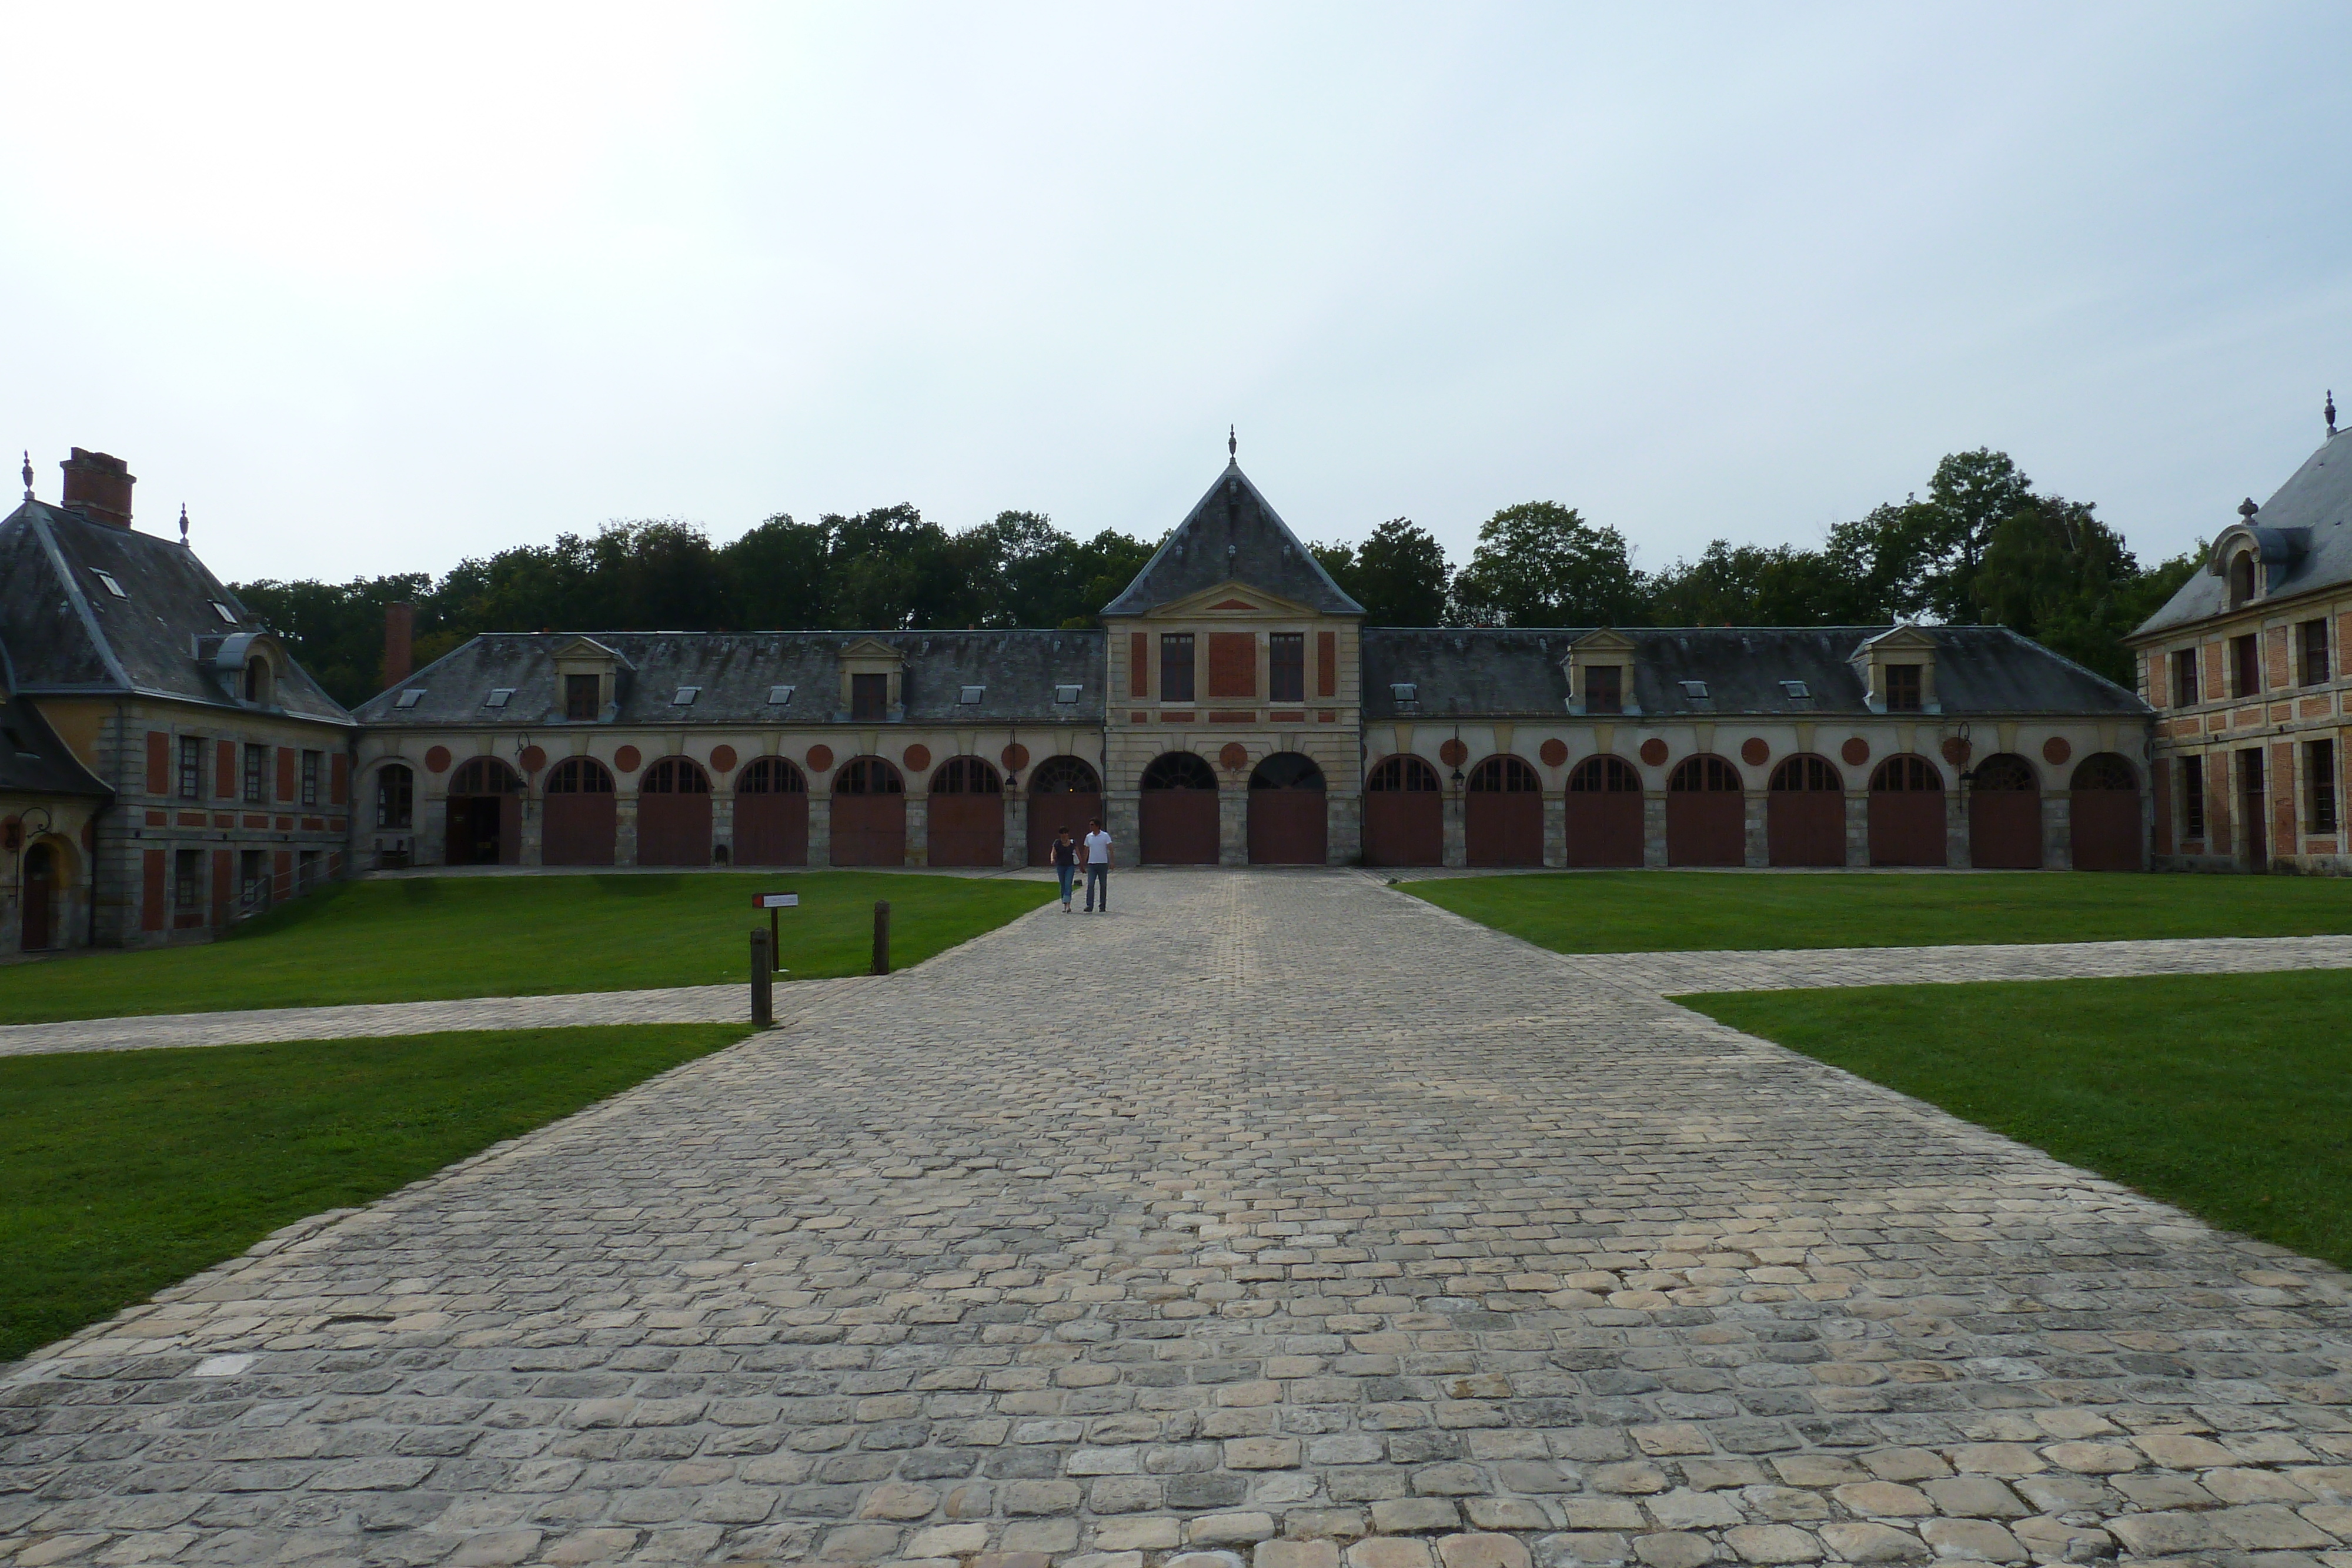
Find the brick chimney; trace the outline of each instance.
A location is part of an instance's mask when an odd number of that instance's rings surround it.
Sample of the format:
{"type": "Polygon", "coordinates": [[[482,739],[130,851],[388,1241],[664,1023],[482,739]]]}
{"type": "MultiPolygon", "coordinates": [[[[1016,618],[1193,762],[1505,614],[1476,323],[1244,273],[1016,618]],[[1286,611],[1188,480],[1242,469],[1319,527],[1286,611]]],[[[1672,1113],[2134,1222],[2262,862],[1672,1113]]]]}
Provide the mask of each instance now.
{"type": "Polygon", "coordinates": [[[404,602],[394,602],[385,606],[383,688],[388,689],[407,680],[412,672],[414,606],[404,602]]]}
{"type": "Polygon", "coordinates": [[[128,472],[125,461],[112,455],[73,447],[68,458],[60,465],[64,474],[60,506],[67,509],[80,511],[90,519],[126,528],[131,524],[131,489],[136,481],[128,472]]]}

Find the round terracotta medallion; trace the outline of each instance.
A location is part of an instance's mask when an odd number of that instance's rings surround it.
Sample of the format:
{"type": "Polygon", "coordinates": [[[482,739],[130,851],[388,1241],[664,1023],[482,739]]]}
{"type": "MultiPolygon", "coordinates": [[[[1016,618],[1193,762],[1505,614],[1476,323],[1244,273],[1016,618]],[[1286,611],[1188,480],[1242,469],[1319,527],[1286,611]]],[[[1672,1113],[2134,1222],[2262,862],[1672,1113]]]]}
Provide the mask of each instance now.
{"type": "Polygon", "coordinates": [[[927,746],[918,743],[907,747],[903,754],[903,759],[907,768],[911,771],[921,772],[928,768],[931,760],[931,754],[927,746]]]}
{"type": "Polygon", "coordinates": [[[615,753],[614,762],[616,770],[623,773],[635,773],[642,763],[642,755],[638,748],[631,745],[624,745],[615,753]]]}
{"type": "Polygon", "coordinates": [[[1465,743],[1457,737],[1445,740],[1439,748],[1440,758],[1447,767],[1458,767],[1467,758],[1468,750],[1465,743]]]}
{"type": "Polygon", "coordinates": [[[1669,747],[1662,738],[1653,737],[1643,741],[1639,749],[1639,756],[1643,763],[1652,767],[1663,766],[1669,755],[1669,747]]]}
{"type": "Polygon", "coordinates": [[[1971,751],[1970,742],[1958,737],[1951,737],[1943,740],[1940,750],[1944,760],[1955,768],[1964,767],[1968,761],[1971,751]]]}
{"type": "Polygon", "coordinates": [[[1219,752],[1219,759],[1223,767],[1229,771],[1238,771],[1248,764],[1248,755],[1246,747],[1239,742],[1227,742],[1219,752]]]}
{"type": "Polygon", "coordinates": [[[830,770],[834,762],[834,754],[829,746],[819,744],[810,747],[806,754],[806,762],[809,768],[814,772],[823,773],[830,770]]]}
{"type": "Polygon", "coordinates": [[[2064,737],[2053,737],[2046,740],[2042,749],[2045,761],[2053,766],[2064,765],[2071,758],[2071,746],[2064,737]]]}
{"type": "Polygon", "coordinates": [[[446,747],[436,745],[428,749],[425,760],[427,770],[435,775],[447,771],[451,762],[451,753],[446,747]]]}
{"type": "Polygon", "coordinates": [[[721,744],[714,748],[710,758],[710,766],[716,772],[723,774],[732,771],[738,760],[738,755],[731,746],[721,744]]]}
{"type": "Polygon", "coordinates": [[[1760,767],[1769,759],[1770,753],[1769,743],[1761,737],[1750,737],[1742,744],[1740,755],[1744,762],[1752,767],[1760,767]]]}
{"type": "Polygon", "coordinates": [[[1001,755],[1002,764],[1010,772],[1017,772],[1027,766],[1029,759],[1029,753],[1026,747],[1016,742],[1006,745],[1001,755]]]}
{"type": "Polygon", "coordinates": [[[1870,754],[1869,742],[1856,736],[1844,742],[1840,754],[1844,762],[1850,766],[1861,766],[1868,761],[1870,754]]]}
{"type": "Polygon", "coordinates": [[[543,748],[534,744],[524,747],[519,754],[519,761],[525,772],[535,774],[546,765],[546,755],[543,748]]]}
{"type": "Polygon", "coordinates": [[[1539,758],[1543,764],[1549,767],[1557,768],[1564,765],[1569,752],[1564,742],[1555,737],[1543,742],[1539,749],[1539,758]]]}

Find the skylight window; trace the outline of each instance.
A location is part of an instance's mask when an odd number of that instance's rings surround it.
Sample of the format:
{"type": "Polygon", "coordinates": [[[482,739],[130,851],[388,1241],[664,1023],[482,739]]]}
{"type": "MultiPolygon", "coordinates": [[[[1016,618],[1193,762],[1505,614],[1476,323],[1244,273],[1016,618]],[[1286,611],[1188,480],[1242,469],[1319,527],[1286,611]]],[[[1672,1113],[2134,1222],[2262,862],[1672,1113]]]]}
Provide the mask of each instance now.
{"type": "Polygon", "coordinates": [[[958,701],[960,705],[978,705],[983,701],[985,693],[985,685],[962,685],[960,689],[958,701]]]}
{"type": "Polygon", "coordinates": [[[226,603],[214,600],[211,604],[215,612],[224,622],[232,625],[237,624],[239,618],[234,610],[226,603]]]}
{"type": "Polygon", "coordinates": [[[677,688],[672,700],[672,705],[681,706],[692,705],[696,700],[701,689],[698,685],[684,685],[677,688]]]}
{"type": "Polygon", "coordinates": [[[426,694],[425,688],[408,688],[401,692],[395,702],[395,707],[403,709],[413,708],[420,703],[426,694]]]}
{"type": "Polygon", "coordinates": [[[1684,695],[1686,698],[1694,700],[1706,700],[1709,696],[1709,689],[1706,682],[1695,680],[1684,680],[1679,683],[1684,695]]]}
{"type": "Polygon", "coordinates": [[[493,688],[486,699],[486,706],[495,709],[502,709],[508,705],[514,694],[514,688],[493,688]]]}
{"type": "Polygon", "coordinates": [[[1780,683],[1786,697],[1791,700],[1808,700],[1811,695],[1809,685],[1806,682],[1799,680],[1784,680],[1780,683]]]}
{"type": "Polygon", "coordinates": [[[1395,683],[1391,685],[1392,700],[1399,703],[1417,703],[1417,683],[1395,683]]]}
{"type": "Polygon", "coordinates": [[[127,599],[128,595],[117,579],[110,573],[103,570],[92,568],[93,573],[110,594],[118,599],[127,599]]]}
{"type": "Polygon", "coordinates": [[[1055,691],[1055,700],[1056,704],[1070,705],[1077,703],[1082,693],[1082,685],[1077,684],[1056,685],[1055,691]]]}
{"type": "Polygon", "coordinates": [[[771,685],[768,693],[767,703],[772,706],[789,706],[793,699],[796,687],[791,685],[771,685]]]}

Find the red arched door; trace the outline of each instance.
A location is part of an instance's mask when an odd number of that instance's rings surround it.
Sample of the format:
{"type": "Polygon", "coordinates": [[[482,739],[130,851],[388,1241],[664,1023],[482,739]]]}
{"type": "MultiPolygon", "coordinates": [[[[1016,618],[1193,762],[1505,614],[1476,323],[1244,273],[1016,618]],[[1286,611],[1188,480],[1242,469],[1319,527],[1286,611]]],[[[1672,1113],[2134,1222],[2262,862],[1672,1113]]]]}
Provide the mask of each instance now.
{"type": "Polygon", "coordinates": [[[1745,788],[1736,768],[1719,757],[1702,755],[1685,758],[1670,775],[1666,805],[1667,862],[1669,865],[1736,866],[1746,864],[1745,788]]]}
{"type": "Polygon", "coordinates": [[[805,866],[808,859],[808,792],[805,776],[797,766],[782,757],[754,758],[738,776],[735,787],[732,861],[739,865],[805,866]]]}
{"type": "Polygon", "coordinates": [[[1428,761],[1418,756],[1402,753],[1384,759],[1368,773],[1364,800],[1364,860],[1370,866],[1440,865],[1444,861],[1443,799],[1437,773],[1428,761]]]}
{"type": "Polygon", "coordinates": [[[1042,760],[1031,772],[1027,834],[1029,864],[1048,864],[1048,852],[1058,829],[1066,827],[1074,840],[1083,840],[1090,821],[1103,819],[1104,808],[1101,781],[1092,767],[1078,758],[1064,755],[1042,760]]]}
{"type": "Polygon", "coordinates": [[[905,801],[903,779],[895,767],[878,757],[862,757],[845,763],[834,775],[832,799],[831,863],[837,865],[903,866],[906,861],[905,801]]]}
{"type": "Polygon", "coordinates": [[[2109,752],[2087,757],[2073,775],[2070,798],[2071,845],[2074,867],[2083,871],[2138,871],[2143,869],[2141,798],[2137,772],[2125,758],[2109,752]]]}
{"type": "Polygon", "coordinates": [[[1484,759],[1469,775],[1465,796],[1465,862],[1472,866],[1540,866],[1543,862],[1543,824],[1540,780],[1533,767],[1518,756],[1501,754],[1484,759]]]}
{"type": "Polygon", "coordinates": [[[1838,867],[1845,865],[1845,800],[1841,774],[1825,758],[1801,754],[1783,760],[1771,776],[1767,800],[1767,862],[1774,867],[1838,867]]]}
{"type": "Polygon", "coordinates": [[[711,785],[708,774],[689,758],[671,757],[659,759],[646,769],[639,781],[636,862],[640,865],[703,866],[712,863],[711,785]]]}
{"type": "Polygon", "coordinates": [[[2023,757],[2003,753],[1987,758],[1972,770],[1969,797],[1970,864],[1980,869],[2038,869],[2043,864],[2040,781],[2032,767],[2023,757]]]}
{"type": "Polygon", "coordinates": [[[1870,788],[1868,829],[1871,863],[1875,866],[1941,866],[1948,863],[1944,788],[1940,773],[1926,758],[1910,754],[1888,758],[1874,774],[1870,788]]]}
{"type": "Polygon", "coordinates": [[[544,789],[541,861],[546,865],[610,865],[614,863],[617,831],[616,796],[612,774],[593,758],[576,757],[562,760],[551,771],[544,789]]]}
{"type": "Polygon", "coordinates": [[[520,776],[499,759],[478,756],[463,764],[452,777],[445,804],[445,864],[518,864],[520,857],[520,809],[523,786],[520,776]]]}
{"type": "Polygon", "coordinates": [[[1188,751],[1165,753],[1147,767],[1140,779],[1139,856],[1143,862],[1171,864],[1217,864],[1220,860],[1219,794],[1214,772],[1204,759],[1188,751]]]}
{"type": "Polygon", "coordinates": [[[1324,778],[1318,765],[1302,754],[1288,752],[1270,755],[1255,768],[1248,785],[1248,857],[1252,864],[1324,864],[1328,858],[1328,812],[1324,778]]]}
{"type": "Polygon", "coordinates": [[[1573,867],[1638,867],[1644,862],[1643,797],[1639,775],[1628,762],[1612,755],[1587,758],[1570,775],[1565,800],[1566,863],[1573,867]]]}
{"type": "Polygon", "coordinates": [[[1004,798],[1002,779],[995,768],[979,757],[960,756],[942,763],[930,779],[927,823],[928,863],[934,866],[977,867],[1003,865],[1004,848],[1004,798]]]}

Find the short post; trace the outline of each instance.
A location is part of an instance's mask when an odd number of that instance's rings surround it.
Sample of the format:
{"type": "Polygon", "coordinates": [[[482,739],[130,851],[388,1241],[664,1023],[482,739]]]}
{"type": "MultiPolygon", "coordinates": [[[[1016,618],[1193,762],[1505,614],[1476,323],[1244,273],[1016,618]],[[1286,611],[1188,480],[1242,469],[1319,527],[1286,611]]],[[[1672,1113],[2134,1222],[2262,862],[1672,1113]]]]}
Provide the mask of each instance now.
{"type": "Polygon", "coordinates": [[[880,976],[890,974],[889,937],[890,904],[886,901],[877,901],[874,907],[874,932],[871,973],[880,976]]]}
{"type": "Polygon", "coordinates": [[[769,932],[755,926],[750,931],[751,949],[751,1008],[752,1023],[759,1028],[772,1027],[773,1020],[772,996],[773,977],[769,932]]]}

